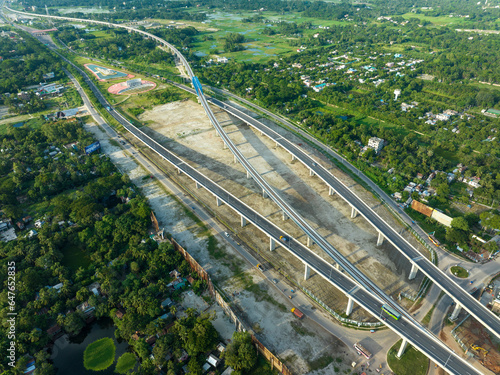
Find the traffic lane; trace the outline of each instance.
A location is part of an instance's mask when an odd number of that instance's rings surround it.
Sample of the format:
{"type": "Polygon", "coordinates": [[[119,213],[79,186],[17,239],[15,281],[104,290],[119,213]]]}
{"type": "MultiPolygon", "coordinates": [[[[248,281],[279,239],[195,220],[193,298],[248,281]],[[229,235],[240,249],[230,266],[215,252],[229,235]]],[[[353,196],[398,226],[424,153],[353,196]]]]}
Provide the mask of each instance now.
{"type": "MultiPolygon", "coordinates": [[[[449,349],[445,348],[438,344],[425,334],[407,322],[403,318],[397,321],[389,317],[384,323],[398,334],[404,334],[413,344],[416,347],[425,354],[436,361],[439,365],[443,367],[449,358],[456,358],[461,363],[461,359],[452,353],[447,352],[449,349]]],[[[381,312],[381,304],[373,300],[372,296],[362,289],[358,289],[352,297],[355,298],[357,303],[362,302],[363,307],[375,316],[380,316],[381,312]]],[[[324,263],[316,271],[320,271],[325,279],[335,281],[335,283],[342,283],[341,278],[331,277],[333,278],[326,277],[331,271],[331,267],[324,263]]],[[[475,374],[475,372],[470,372],[470,368],[465,364],[460,364],[455,367],[456,374],[475,374]]],[[[449,361],[446,368],[451,369],[449,361]]],[[[351,288],[348,284],[343,288],[351,288]]]]}

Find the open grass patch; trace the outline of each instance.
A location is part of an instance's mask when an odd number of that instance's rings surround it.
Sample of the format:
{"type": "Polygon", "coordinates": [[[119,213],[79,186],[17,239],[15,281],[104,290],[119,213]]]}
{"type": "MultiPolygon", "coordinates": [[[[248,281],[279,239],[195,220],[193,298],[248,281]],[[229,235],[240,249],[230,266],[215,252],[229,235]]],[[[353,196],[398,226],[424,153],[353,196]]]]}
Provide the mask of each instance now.
{"type": "Polygon", "coordinates": [[[115,372],[119,373],[120,374],[125,374],[133,369],[136,365],[136,358],[134,354],[132,353],[124,353],[123,355],[119,357],[116,365],[115,372]]]}
{"type": "Polygon", "coordinates": [[[427,372],[429,364],[429,359],[410,345],[407,346],[406,350],[400,359],[396,357],[402,341],[400,339],[389,351],[387,357],[387,362],[392,371],[396,374],[401,375],[425,375],[427,372]]]}
{"type": "Polygon", "coordinates": [[[101,371],[106,369],[112,365],[114,361],[116,348],[113,339],[106,337],[93,342],[88,345],[84,352],[84,365],[85,369],[90,370],[97,371],[101,371]]]}
{"type": "Polygon", "coordinates": [[[458,266],[454,266],[450,268],[451,273],[455,276],[459,278],[465,278],[469,277],[469,274],[467,270],[462,267],[458,266]]]}
{"type": "Polygon", "coordinates": [[[435,310],[436,304],[433,305],[433,306],[424,317],[422,320],[422,325],[423,323],[426,327],[429,324],[434,310],[435,310]]]}
{"type": "Polygon", "coordinates": [[[327,354],[324,354],[324,355],[312,361],[308,361],[308,365],[309,367],[311,372],[325,368],[329,365],[334,361],[333,357],[327,354]]]}
{"type": "Polygon", "coordinates": [[[296,320],[294,320],[290,323],[295,332],[301,336],[312,336],[315,334],[305,328],[302,323],[296,320]]]}

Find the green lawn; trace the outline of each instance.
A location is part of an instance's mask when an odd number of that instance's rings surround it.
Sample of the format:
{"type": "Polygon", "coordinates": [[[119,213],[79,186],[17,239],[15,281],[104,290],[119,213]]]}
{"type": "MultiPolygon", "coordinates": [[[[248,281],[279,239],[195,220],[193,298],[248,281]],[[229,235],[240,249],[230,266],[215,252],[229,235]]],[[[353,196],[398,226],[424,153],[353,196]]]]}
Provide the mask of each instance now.
{"type": "Polygon", "coordinates": [[[135,367],[137,362],[136,359],[135,355],[132,353],[124,353],[123,355],[119,357],[116,365],[115,372],[119,373],[120,374],[124,374],[130,371],[135,367]]]}
{"type": "Polygon", "coordinates": [[[88,345],[84,352],[84,366],[87,370],[100,371],[106,369],[112,365],[114,361],[115,357],[115,345],[113,339],[107,337],[98,340],[88,345]]]}
{"type": "Polygon", "coordinates": [[[413,18],[417,18],[421,20],[430,22],[434,25],[439,26],[448,26],[452,24],[456,26],[464,26],[468,24],[466,23],[473,24],[469,22],[464,18],[444,16],[434,17],[423,14],[419,14],[410,12],[402,15],[403,18],[408,19],[413,18]]]}
{"type": "Polygon", "coordinates": [[[389,351],[387,357],[387,363],[393,372],[398,375],[425,375],[427,372],[429,364],[429,359],[410,345],[407,346],[406,350],[400,360],[396,356],[402,340],[399,340],[389,351]]]}
{"type": "Polygon", "coordinates": [[[467,278],[469,275],[468,271],[462,267],[458,266],[454,266],[450,268],[451,273],[455,276],[461,278],[467,278]]]}

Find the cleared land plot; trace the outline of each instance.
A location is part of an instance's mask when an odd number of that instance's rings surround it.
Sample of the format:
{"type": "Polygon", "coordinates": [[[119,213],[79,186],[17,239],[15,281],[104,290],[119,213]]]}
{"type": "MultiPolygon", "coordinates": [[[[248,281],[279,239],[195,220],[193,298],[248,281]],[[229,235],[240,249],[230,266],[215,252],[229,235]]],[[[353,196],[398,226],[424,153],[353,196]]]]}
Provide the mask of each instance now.
{"type": "MultiPolygon", "coordinates": [[[[350,208],[341,198],[328,196],[328,189],[319,179],[309,177],[309,172],[298,163],[290,165],[288,154],[245,126],[236,126],[227,114],[215,111],[218,118],[235,143],[256,168],[310,223],[355,265],[378,282],[389,294],[405,290],[411,294],[417,288],[421,279],[409,285],[405,278],[410,268],[409,263],[389,244],[376,248],[376,232],[361,217],[350,221],[350,208]]],[[[188,101],[173,103],[157,107],[141,115],[140,119],[152,122],[145,130],[158,141],[188,161],[202,172],[276,223],[293,236],[306,243],[306,237],[290,220],[283,222],[278,208],[262,197],[260,191],[251,180],[247,180],[245,172],[239,164],[234,164],[232,154],[222,148],[222,144],[199,105],[188,101]]],[[[309,280],[303,281],[303,266],[281,246],[274,252],[268,252],[268,239],[260,232],[247,227],[241,228],[239,218],[227,206],[215,207],[214,197],[200,188],[195,194],[214,210],[217,216],[245,241],[260,251],[265,258],[283,273],[291,277],[298,283],[311,291],[333,309],[342,312],[347,301],[344,296],[319,277],[313,275],[309,280]]],[[[348,177],[334,169],[333,173],[359,194],[387,220],[393,220],[367,192],[361,189],[348,177]]],[[[360,308],[353,313],[353,319],[367,317],[360,308]]],[[[328,259],[317,247],[313,246],[312,250],[328,259]]]]}

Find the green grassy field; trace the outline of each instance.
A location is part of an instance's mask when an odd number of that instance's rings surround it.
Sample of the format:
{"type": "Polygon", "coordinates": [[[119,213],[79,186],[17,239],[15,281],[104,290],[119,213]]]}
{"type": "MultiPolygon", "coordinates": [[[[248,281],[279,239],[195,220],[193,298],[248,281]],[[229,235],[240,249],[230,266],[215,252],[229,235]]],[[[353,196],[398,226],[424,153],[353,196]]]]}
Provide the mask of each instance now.
{"type": "Polygon", "coordinates": [[[101,371],[109,367],[113,364],[115,356],[115,345],[113,339],[107,337],[98,340],[88,345],[84,352],[84,367],[88,370],[101,371]]]}
{"type": "Polygon", "coordinates": [[[434,17],[423,14],[411,13],[412,12],[401,15],[404,19],[417,18],[423,21],[427,21],[437,26],[451,26],[449,25],[464,26],[464,28],[467,23],[472,24],[472,22],[468,22],[465,18],[454,17],[444,16],[434,17]]]}
{"type": "Polygon", "coordinates": [[[429,364],[429,359],[424,355],[409,345],[407,347],[400,360],[396,356],[402,340],[399,340],[389,351],[387,357],[387,362],[392,371],[396,374],[401,375],[425,375],[427,372],[429,364]]]}
{"type": "Polygon", "coordinates": [[[458,266],[454,266],[450,268],[450,272],[455,276],[459,278],[467,278],[469,275],[468,271],[462,267],[458,266]]]}
{"type": "Polygon", "coordinates": [[[119,357],[116,365],[115,372],[116,372],[120,374],[125,374],[130,371],[134,368],[137,362],[134,354],[132,353],[124,353],[123,355],[119,357]]]}

